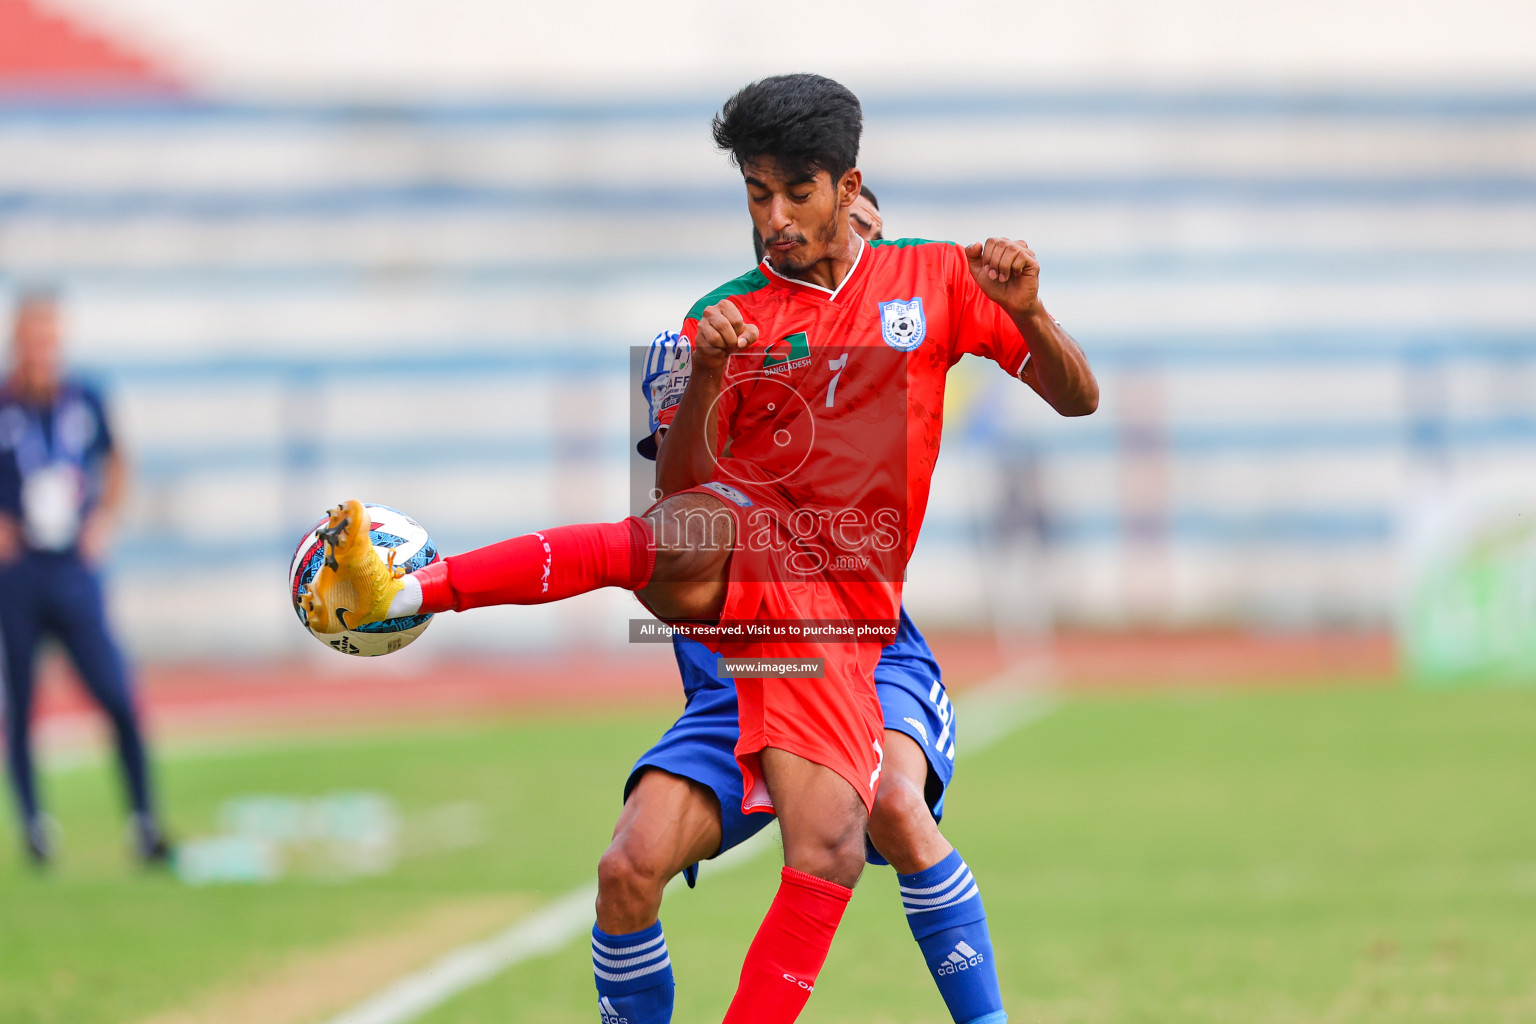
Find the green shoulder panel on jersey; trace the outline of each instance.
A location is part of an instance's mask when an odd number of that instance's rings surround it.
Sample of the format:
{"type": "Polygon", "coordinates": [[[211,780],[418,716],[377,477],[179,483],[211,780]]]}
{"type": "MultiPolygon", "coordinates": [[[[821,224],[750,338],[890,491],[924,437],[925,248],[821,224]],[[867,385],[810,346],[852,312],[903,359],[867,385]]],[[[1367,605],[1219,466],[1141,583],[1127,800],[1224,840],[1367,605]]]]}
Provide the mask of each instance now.
{"type": "Polygon", "coordinates": [[[759,268],[755,268],[745,274],[716,288],[697,301],[689,311],[685,319],[697,319],[707,307],[716,303],[723,299],[751,293],[766,287],[769,281],[759,268]]]}
{"type": "Polygon", "coordinates": [[[876,247],[887,246],[901,248],[922,245],[948,245],[957,244],[949,241],[916,238],[903,238],[899,239],[889,239],[871,240],[869,244],[876,247]]]}

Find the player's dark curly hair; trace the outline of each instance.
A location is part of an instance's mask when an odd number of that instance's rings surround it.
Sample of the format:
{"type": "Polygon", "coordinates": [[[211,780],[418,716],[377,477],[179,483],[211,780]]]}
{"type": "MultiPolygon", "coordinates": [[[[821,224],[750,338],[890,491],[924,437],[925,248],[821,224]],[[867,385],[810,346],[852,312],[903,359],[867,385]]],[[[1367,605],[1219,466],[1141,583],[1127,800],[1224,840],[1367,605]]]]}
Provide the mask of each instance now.
{"type": "Polygon", "coordinates": [[[719,148],[730,152],[737,166],[758,158],[772,158],[784,175],[792,179],[811,176],[825,169],[835,181],[856,165],[862,126],[862,109],[856,96],[841,84],[819,75],[802,73],[769,77],[744,87],[727,101],[712,122],[713,139],[719,148]]]}

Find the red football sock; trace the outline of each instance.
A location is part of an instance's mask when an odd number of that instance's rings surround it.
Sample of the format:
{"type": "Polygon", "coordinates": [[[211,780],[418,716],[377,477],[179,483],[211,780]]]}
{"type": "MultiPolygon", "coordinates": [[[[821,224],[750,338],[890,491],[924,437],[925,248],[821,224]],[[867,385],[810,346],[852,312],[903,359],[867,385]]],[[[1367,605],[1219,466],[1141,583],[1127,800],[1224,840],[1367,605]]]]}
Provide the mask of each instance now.
{"type": "Polygon", "coordinates": [[[422,614],[503,604],[537,604],[560,600],[603,587],[615,586],[636,591],[648,583],[655,564],[653,532],[648,520],[632,517],[620,522],[566,526],[536,532],[444,559],[412,574],[422,586],[422,614]]]}
{"type": "Polygon", "coordinates": [[[788,1024],[796,1019],[809,998],[853,890],[787,867],[782,868],[781,886],[748,951],[735,995],[724,1019],[724,1024],[788,1024]]]}

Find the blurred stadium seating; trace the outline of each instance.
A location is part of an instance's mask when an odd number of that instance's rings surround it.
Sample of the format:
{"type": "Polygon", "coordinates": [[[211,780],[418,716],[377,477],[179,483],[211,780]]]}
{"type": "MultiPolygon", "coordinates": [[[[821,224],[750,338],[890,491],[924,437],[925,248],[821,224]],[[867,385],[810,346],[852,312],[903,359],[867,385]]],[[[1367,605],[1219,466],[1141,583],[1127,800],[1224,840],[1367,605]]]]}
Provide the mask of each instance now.
{"type": "MultiPolygon", "coordinates": [[[[139,651],[159,657],[320,652],[294,628],[279,586],[291,543],[325,505],[348,493],[406,508],[450,551],[556,521],[613,517],[643,501],[648,468],[630,450],[638,428],[629,349],[676,322],[691,300],[747,265],[747,224],[734,174],[708,142],[714,90],[634,95],[593,85],[592,98],[478,102],[410,97],[414,80],[458,81],[440,54],[391,22],[349,48],[337,74],[366,84],[370,60],[395,72],[394,101],[324,101],[327,44],[318,35],[274,65],[274,46],[299,8],[256,19],[247,45],[201,4],[0,3],[0,293],[40,281],[63,289],[76,361],[110,385],[139,471],[132,520],[116,563],[117,603],[139,651]],[[270,97],[308,81],[304,101],[209,99],[208,85],[255,73],[270,97]]],[[[897,86],[868,89],[863,169],[884,203],[888,234],[968,240],[999,232],[1027,238],[1043,257],[1047,303],[1091,352],[1105,393],[1098,416],[1064,422],[994,371],[966,364],[951,380],[948,440],[908,602],[923,623],[1035,634],[1055,622],[1100,626],[1385,627],[1401,603],[1406,539],[1424,535],[1421,510],[1454,493],[1536,478],[1536,96],[1517,90],[1096,87],[990,92],[897,86]]],[[[437,652],[622,643],[629,597],[604,593],[562,606],[443,622],[431,645],[437,652]]],[[[1395,50],[1372,54],[1399,75],[1502,50],[1465,24],[1437,50],[1413,20],[1395,50]]],[[[467,0],[438,22],[491,93],[506,92],[494,55],[453,34],[466,11],[500,25],[493,7],[467,0]]],[[[1138,59],[1181,68],[1178,48],[1150,40],[1138,59]]],[[[1099,68],[1104,52],[1069,48],[1051,58],[1099,68]]],[[[1253,59],[1279,60],[1300,41],[1276,35],[1253,59]]],[[[941,50],[934,81],[951,76],[962,51],[941,50]]],[[[1213,74],[1232,53],[1211,46],[1198,59],[1213,74]]],[[[346,10],[319,5],[316,32],[346,10]]],[[[1303,46],[1287,60],[1329,61],[1303,46]]]]}
{"type": "MultiPolygon", "coordinates": [[[[1006,379],[976,366],[951,388],[949,442],[908,600],[923,622],[955,624],[1018,614],[1017,577],[1047,580],[1049,605],[1028,615],[1091,624],[1383,625],[1393,612],[1395,542],[1416,494],[1458,474],[1536,470],[1536,177],[1536,99],[1500,95],[1111,93],[870,97],[864,167],[895,235],[966,239],[1004,232],[1027,238],[1043,257],[1047,302],[1090,351],[1105,389],[1101,413],[1090,421],[1059,421],[1006,379]]],[[[141,650],[163,655],[285,651],[306,642],[287,617],[278,568],[301,529],[326,503],[351,492],[408,509],[451,551],[551,522],[620,515],[628,501],[633,416],[627,348],[676,323],[692,299],[747,264],[747,224],[732,173],[707,143],[713,96],[680,101],[387,107],[263,106],[168,100],[63,106],[18,102],[0,108],[0,264],[10,285],[49,280],[63,287],[77,361],[110,384],[140,472],[133,521],[117,566],[118,603],[141,650]],[[212,564],[241,581],[238,607],[189,627],[189,609],[213,606],[212,564]]],[[[438,631],[439,645],[503,647],[570,639],[620,643],[626,600],[606,598],[438,631]]]]}

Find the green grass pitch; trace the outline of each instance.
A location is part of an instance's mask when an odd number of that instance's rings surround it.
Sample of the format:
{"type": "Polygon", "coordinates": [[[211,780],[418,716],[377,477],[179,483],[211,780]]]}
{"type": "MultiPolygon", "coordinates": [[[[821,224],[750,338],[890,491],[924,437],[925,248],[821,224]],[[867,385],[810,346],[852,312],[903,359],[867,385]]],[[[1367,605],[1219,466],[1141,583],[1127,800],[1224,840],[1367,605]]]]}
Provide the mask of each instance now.
{"type": "MultiPolygon", "coordinates": [[[[1536,1019],[1536,691],[1433,692],[1343,688],[1283,692],[1079,698],[960,764],[945,826],[983,885],[1011,1018],[1017,1024],[1291,1024],[1512,1024],[1536,1019]]],[[[248,792],[311,795],[352,788],[385,791],[408,813],[459,800],[479,806],[485,841],[469,847],[407,856],[387,876],[194,889],[126,866],[114,781],[104,766],[49,773],[46,792],[67,833],[66,858],[49,878],[22,869],[8,824],[0,851],[0,1020],[8,1024],[131,1024],[261,982],[282,965],[393,929],[442,903],[523,894],[534,904],[589,881],[618,809],[618,788],[631,760],[666,725],[666,715],[561,717],[453,730],[444,726],[167,758],[161,773],[172,819],[182,835],[209,832],[221,800],[248,792]]],[[[882,1024],[947,1021],[901,916],[890,869],[868,869],[803,1021],[882,1024]]],[[[777,882],[772,853],[728,873],[705,871],[698,891],[673,891],[663,912],[676,972],[680,1023],[720,1019],[742,955],[777,882]]],[[[422,1017],[424,1024],[590,1023],[597,1018],[587,951],[580,939],[556,954],[526,962],[422,1017]]]]}

